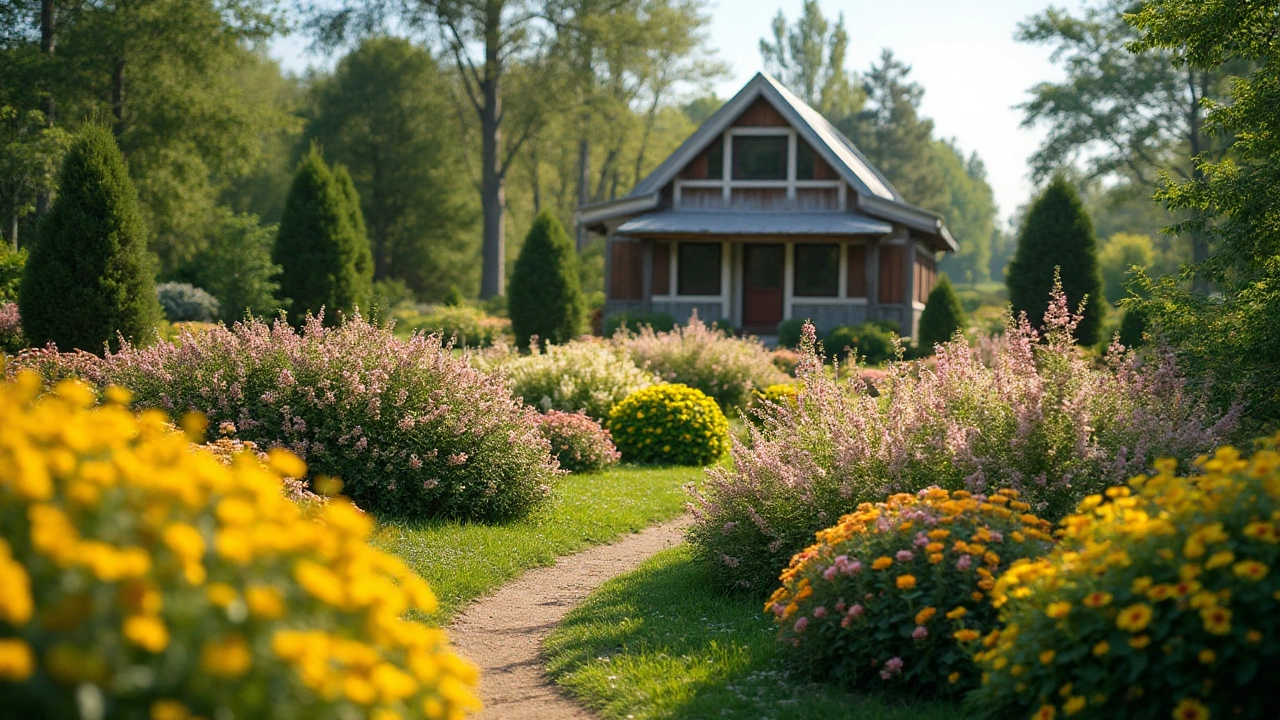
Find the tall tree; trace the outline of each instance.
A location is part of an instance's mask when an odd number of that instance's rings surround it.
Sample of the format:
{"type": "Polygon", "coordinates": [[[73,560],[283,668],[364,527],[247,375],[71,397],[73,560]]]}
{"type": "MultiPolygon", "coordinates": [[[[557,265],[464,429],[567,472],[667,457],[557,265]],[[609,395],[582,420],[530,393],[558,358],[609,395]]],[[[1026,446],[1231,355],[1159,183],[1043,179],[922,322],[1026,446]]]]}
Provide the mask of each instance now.
{"type": "Polygon", "coordinates": [[[1062,288],[1073,311],[1084,302],[1084,315],[1076,329],[1077,340],[1085,346],[1098,343],[1106,306],[1102,297],[1102,283],[1098,266],[1096,240],[1091,221],[1076,190],[1060,175],[1053,178],[1043,192],[1032,204],[1024,220],[1013,260],[1008,269],[1007,283],[1010,302],[1015,313],[1025,313],[1034,326],[1042,324],[1056,276],[1060,276],[1062,288]]]}
{"type": "Polygon", "coordinates": [[[12,106],[0,105],[0,217],[6,221],[0,233],[7,236],[9,243],[14,250],[18,249],[20,220],[36,211],[41,195],[52,191],[59,161],[71,137],[59,128],[48,126],[44,113],[37,111],[21,112],[12,106]]]}
{"type": "Polygon", "coordinates": [[[761,38],[759,46],[766,68],[786,86],[834,123],[855,114],[862,108],[864,97],[854,75],[844,67],[849,41],[842,13],[832,24],[822,13],[817,0],[805,0],[799,18],[790,27],[781,9],[772,22],[772,42],[761,38]]]}
{"type": "Polygon", "coordinates": [[[88,125],[70,147],[59,176],[59,191],[40,227],[41,238],[30,253],[19,292],[19,305],[25,331],[32,346],[42,346],[53,341],[61,350],[81,350],[101,354],[105,348],[118,349],[120,338],[137,343],[151,340],[160,317],[151,258],[147,255],[145,228],[138,209],[136,193],[114,139],[106,129],[88,125]]]}
{"type": "MultiPolygon", "coordinates": [[[[1088,176],[1134,183],[1150,193],[1160,186],[1162,172],[1184,180],[1200,179],[1198,167],[1191,159],[1202,155],[1211,161],[1221,160],[1231,144],[1231,136],[1206,134],[1203,100],[1221,101],[1229,94],[1231,72],[1241,70],[1240,64],[1201,69],[1183,62],[1183,49],[1176,47],[1151,47],[1140,53],[1131,53],[1128,46],[1138,38],[1138,32],[1125,21],[1123,14],[1138,5],[1134,0],[1098,0],[1086,6],[1078,16],[1053,7],[1021,23],[1017,36],[1023,42],[1053,46],[1052,59],[1067,71],[1062,82],[1043,82],[1030,89],[1030,99],[1022,105],[1025,126],[1046,126],[1049,133],[1030,162],[1038,180],[1069,164],[1080,166],[1088,176]]],[[[1190,233],[1194,261],[1202,261],[1209,256],[1208,235],[1197,231],[1190,233]]]]}
{"type": "Polygon", "coordinates": [[[966,159],[953,141],[937,141],[935,145],[936,158],[946,183],[948,201],[945,208],[939,208],[959,246],[959,252],[944,256],[940,269],[968,284],[988,281],[997,211],[992,190],[986,179],[986,168],[975,152],[966,159]]]}
{"type": "Polygon", "coordinates": [[[524,242],[512,276],[509,312],[518,347],[527,347],[535,336],[540,342],[563,343],[573,339],[582,332],[585,309],[585,304],[578,281],[577,258],[572,244],[560,223],[549,211],[542,211],[535,220],[524,242]]]}
{"type": "Polygon", "coordinates": [[[474,297],[479,279],[472,256],[479,249],[472,241],[472,197],[456,125],[439,119],[452,117],[446,78],[430,53],[402,38],[369,38],[339,61],[331,76],[318,78],[313,87],[314,114],[305,134],[323,147],[327,157],[348,167],[358,193],[372,248],[375,279],[400,278],[419,295],[438,300],[455,284],[474,297]]]}

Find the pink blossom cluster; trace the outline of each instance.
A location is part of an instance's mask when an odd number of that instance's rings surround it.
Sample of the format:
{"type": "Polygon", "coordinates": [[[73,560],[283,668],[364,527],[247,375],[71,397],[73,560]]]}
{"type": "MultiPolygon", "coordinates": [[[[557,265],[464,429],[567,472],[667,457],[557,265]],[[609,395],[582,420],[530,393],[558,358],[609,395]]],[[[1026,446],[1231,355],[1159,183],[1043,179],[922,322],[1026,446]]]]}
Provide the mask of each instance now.
{"type": "Polygon", "coordinates": [[[25,346],[25,341],[18,306],[14,303],[2,303],[0,307],[0,355],[6,352],[16,353],[25,346]]]}
{"type": "Polygon", "coordinates": [[[610,432],[595,420],[583,413],[570,413],[552,410],[541,417],[540,429],[550,444],[552,453],[558,460],[562,468],[571,472],[591,472],[619,462],[620,455],[613,442],[610,432]]]}

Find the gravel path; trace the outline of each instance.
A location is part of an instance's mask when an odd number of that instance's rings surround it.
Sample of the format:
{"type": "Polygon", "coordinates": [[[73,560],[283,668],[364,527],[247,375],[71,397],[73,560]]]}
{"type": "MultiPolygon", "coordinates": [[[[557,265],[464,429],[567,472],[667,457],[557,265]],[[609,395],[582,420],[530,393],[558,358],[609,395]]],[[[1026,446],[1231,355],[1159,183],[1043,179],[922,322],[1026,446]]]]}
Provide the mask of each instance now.
{"type": "Polygon", "coordinates": [[[531,570],[494,593],[469,605],[449,626],[450,638],[462,653],[481,668],[480,693],[486,709],[477,717],[487,720],[586,720],[595,717],[564,695],[545,673],[541,642],[574,606],[612,577],[633,569],[658,551],[680,544],[689,519],[685,517],[626,536],[615,544],[601,546],[560,558],[554,566],[531,570]]]}

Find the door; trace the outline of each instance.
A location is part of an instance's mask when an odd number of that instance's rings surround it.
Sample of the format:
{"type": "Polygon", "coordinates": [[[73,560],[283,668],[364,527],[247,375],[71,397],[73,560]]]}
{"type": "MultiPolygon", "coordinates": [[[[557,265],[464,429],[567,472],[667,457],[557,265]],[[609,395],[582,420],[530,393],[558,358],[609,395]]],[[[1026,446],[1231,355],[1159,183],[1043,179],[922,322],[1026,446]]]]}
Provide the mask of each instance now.
{"type": "Polygon", "coordinates": [[[743,330],[757,334],[774,335],[784,315],[784,280],[785,250],[782,244],[749,244],[744,244],[743,289],[743,330]]]}

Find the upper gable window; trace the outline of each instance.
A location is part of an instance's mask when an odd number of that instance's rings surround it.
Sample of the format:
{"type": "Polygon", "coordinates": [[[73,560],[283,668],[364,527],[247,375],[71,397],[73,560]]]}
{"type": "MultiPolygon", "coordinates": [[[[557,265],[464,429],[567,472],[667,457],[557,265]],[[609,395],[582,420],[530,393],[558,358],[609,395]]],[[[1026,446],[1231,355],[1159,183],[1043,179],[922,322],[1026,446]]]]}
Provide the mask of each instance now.
{"type": "Polygon", "coordinates": [[[714,142],[708,149],[706,153],[707,161],[707,178],[712,179],[719,180],[723,179],[723,160],[724,150],[722,138],[717,138],[714,142]]]}
{"type": "Polygon", "coordinates": [[[732,138],[732,171],[734,180],[787,180],[788,137],[784,135],[768,135],[766,136],[736,136],[732,138]]]}

